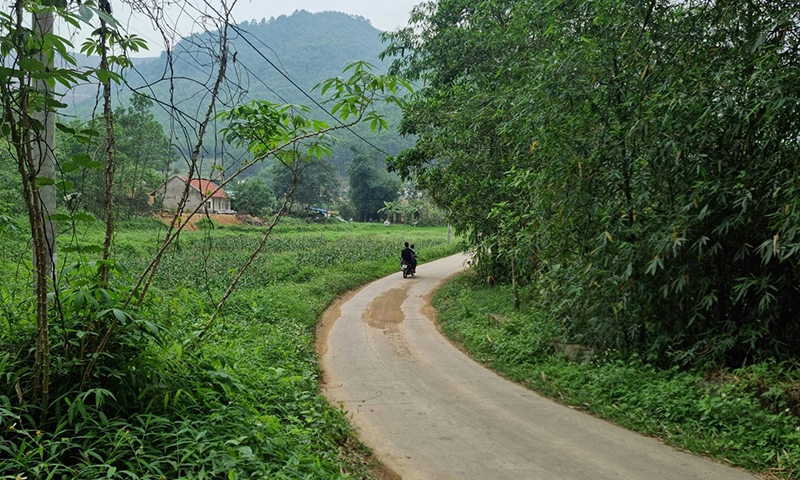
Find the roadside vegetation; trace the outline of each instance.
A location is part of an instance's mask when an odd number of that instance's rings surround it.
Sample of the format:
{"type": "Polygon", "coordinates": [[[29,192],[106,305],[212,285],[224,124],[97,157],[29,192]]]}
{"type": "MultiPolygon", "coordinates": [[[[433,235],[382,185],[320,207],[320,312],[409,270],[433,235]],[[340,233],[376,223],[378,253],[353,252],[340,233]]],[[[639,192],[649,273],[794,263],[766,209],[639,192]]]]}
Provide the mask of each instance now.
{"type": "Polygon", "coordinates": [[[390,71],[420,85],[404,109],[402,130],[417,137],[415,145],[390,160],[390,167],[430,196],[466,240],[476,274],[449,287],[441,303],[445,330],[486,363],[549,395],[686,448],[762,472],[797,478],[800,345],[800,168],[800,82],[800,27],[795,3],[783,0],[554,2],[539,0],[440,1],[417,5],[407,28],[385,34],[390,71]],[[508,314],[509,323],[490,327],[488,313],[508,314]]]}
{"type": "MultiPolygon", "coordinates": [[[[18,233],[13,244],[5,244],[2,288],[3,321],[0,327],[0,478],[239,478],[368,478],[368,465],[357,463],[369,453],[356,441],[342,411],[328,405],[318,391],[319,369],[314,348],[314,329],[321,312],[334,298],[371,280],[398,271],[398,253],[403,241],[415,240],[424,262],[456,251],[454,244],[446,244],[446,229],[335,223],[318,225],[286,218],[267,245],[268,252],[256,261],[221,314],[221,319],[198,341],[217,303],[243,258],[247,257],[266,227],[214,227],[184,233],[166,254],[148,299],[134,317],[126,314],[120,325],[124,332],[98,362],[104,381],[82,390],[71,365],[80,361],[79,352],[93,341],[86,325],[106,316],[107,303],[118,294],[89,282],[93,266],[71,267],[74,253],[64,260],[61,313],[52,327],[54,338],[65,340],[53,345],[53,427],[39,426],[35,407],[19,388],[33,362],[27,344],[34,331],[27,300],[31,293],[27,277],[16,275],[10,259],[27,255],[24,233],[18,233]]],[[[117,273],[123,282],[133,281],[128,271],[141,271],[153,248],[153,241],[166,227],[156,219],[143,219],[120,225],[116,239],[117,273]]],[[[80,226],[79,237],[87,241],[104,236],[102,228],[96,223],[80,226]]]]}
{"type": "Polygon", "coordinates": [[[800,349],[800,199],[798,193],[800,146],[800,82],[800,26],[795,3],[779,1],[609,1],[561,4],[538,0],[495,0],[467,5],[461,0],[445,0],[416,7],[409,27],[386,35],[394,71],[422,85],[404,109],[403,129],[418,136],[415,146],[392,159],[389,166],[420,185],[467,238],[482,279],[540,288],[534,300],[560,320],[570,341],[637,355],[660,368],[706,364],[739,367],[770,359],[794,362],[800,349]]]}
{"type": "MultiPolygon", "coordinates": [[[[360,227],[336,223],[323,228],[285,223],[293,200],[312,179],[301,174],[332,154],[335,133],[361,125],[374,134],[389,128],[377,105],[401,106],[410,86],[395,76],[377,73],[365,60],[339,66],[343,76],[319,80],[312,99],[322,120],[303,105],[275,104],[264,98],[245,98],[245,86],[257,65],[240,65],[231,37],[241,37],[229,3],[199,5],[194,20],[210,29],[187,39],[177,52],[168,46],[161,57],[166,63],[158,78],[137,87],[124,80],[136,66],[129,56],[147,48],[143,38],[128,33],[112,12],[110,0],[17,1],[0,15],[0,102],[5,113],[0,120],[0,277],[0,478],[337,478],[349,474],[351,459],[361,457],[341,412],[329,407],[318,393],[313,328],[319,313],[336,295],[397,268],[399,246],[406,240],[396,227],[360,227]],[[266,214],[257,227],[221,227],[208,220],[197,221],[198,232],[183,231],[186,217],[230,210],[226,201],[246,175],[273,164],[288,186],[277,193],[262,185],[241,190],[250,194],[249,213],[266,214]],[[92,119],[70,119],[62,92],[91,85],[92,119]],[[187,61],[202,69],[202,78],[181,83],[187,61]],[[181,174],[176,191],[155,191],[171,174],[181,174]],[[58,32],[90,31],[77,47],[58,32]],[[150,216],[163,208],[171,214],[165,223],[150,216]],[[170,118],[160,125],[151,109],[170,118]]],[[[156,30],[173,32],[176,26],[139,1],[124,4],[151,21],[156,30]]],[[[413,240],[433,258],[446,235],[441,228],[413,240]]],[[[365,170],[374,181],[361,191],[368,200],[389,175],[375,176],[373,157],[365,170]]],[[[371,202],[375,209],[358,213],[374,219],[384,202],[371,202]]]]}
{"type": "Polygon", "coordinates": [[[800,478],[800,372],[793,364],[768,360],[736,368],[657,368],[637,355],[627,355],[613,349],[597,350],[563,342],[564,329],[550,313],[529,303],[516,311],[513,306],[513,289],[509,286],[488,285],[471,272],[460,276],[439,290],[433,301],[443,332],[478,360],[510,379],[564,404],[579,408],[633,430],[659,438],[671,445],[761,474],[766,478],[800,478]]]}

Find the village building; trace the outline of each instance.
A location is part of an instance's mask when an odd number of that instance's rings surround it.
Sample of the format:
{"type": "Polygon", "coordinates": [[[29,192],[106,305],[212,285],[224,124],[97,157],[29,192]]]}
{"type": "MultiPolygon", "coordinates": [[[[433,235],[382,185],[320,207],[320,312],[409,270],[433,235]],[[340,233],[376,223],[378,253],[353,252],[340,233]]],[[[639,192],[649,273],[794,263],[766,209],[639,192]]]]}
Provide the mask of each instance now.
{"type": "Polygon", "coordinates": [[[210,213],[234,213],[231,209],[231,198],[211,180],[196,178],[190,179],[176,174],[154,193],[155,197],[160,197],[163,208],[169,210],[176,210],[188,181],[190,186],[184,211],[193,211],[200,205],[204,203],[200,210],[210,213]]]}

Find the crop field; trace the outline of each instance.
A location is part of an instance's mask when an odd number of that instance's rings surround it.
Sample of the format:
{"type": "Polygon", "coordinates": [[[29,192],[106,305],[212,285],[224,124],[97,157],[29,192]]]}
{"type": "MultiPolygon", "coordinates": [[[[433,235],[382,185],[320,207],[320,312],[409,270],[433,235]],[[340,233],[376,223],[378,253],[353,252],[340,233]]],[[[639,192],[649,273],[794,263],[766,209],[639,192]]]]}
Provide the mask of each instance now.
{"type": "MultiPolygon", "coordinates": [[[[82,339],[80,332],[62,346],[58,340],[82,329],[82,321],[100,321],[100,314],[90,316],[84,304],[117,292],[98,293],[73,264],[92,264],[88,253],[68,248],[79,238],[82,245],[101,242],[103,233],[96,226],[60,233],[59,247],[74,251],[59,257],[60,273],[70,286],[61,291],[64,312],[55,315],[52,329],[55,371],[53,409],[58,422],[47,429],[39,429],[14,392],[14,379],[30,366],[28,355],[15,349],[33,330],[31,313],[21,306],[28,293],[27,245],[21,233],[3,246],[4,281],[0,291],[5,321],[0,322],[0,438],[0,478],[178,478],[309,478],[368,477],[367,465],[354,460],[365,456],[364,448],[355,441],[342,411],[327,404],[318,391],[319,369],[314,348],[314,329],[319,315],[334,298],[373,279],[398,271],[398,254],[404,241],[415,242],[422,263],[458,251],[455,243],[448,244],[446,229],[360,224],[311,225],[289,221],[277,228],[216,319],[211,322],[215,305],[264,232],[264,227],[205,227],[196,232],[187,232],[166,252],[153,287],[141,307],[128,311],[125,337],[97,362],[104,381],[84,390],[69,364],[82,339]]],[[[164,229],[157,221],[143,220],[121,226],[115,238],[116,274],[121,284],[132,283],[152,258],[164,229]]]]}

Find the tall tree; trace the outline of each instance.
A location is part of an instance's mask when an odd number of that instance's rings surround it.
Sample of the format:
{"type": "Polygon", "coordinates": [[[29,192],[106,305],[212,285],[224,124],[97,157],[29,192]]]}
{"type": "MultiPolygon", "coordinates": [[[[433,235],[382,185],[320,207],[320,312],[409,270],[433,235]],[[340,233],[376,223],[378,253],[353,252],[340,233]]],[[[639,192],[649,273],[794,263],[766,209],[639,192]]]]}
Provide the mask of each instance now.
{"type": "Polygon", "coordinates": [[[238,212],[263,217],[267,216],[272,212],[276,205],[276,200],[274,192],[266,180],[259,176],[251,176],[237,182],[233,190],[233,199],[232,208],[238,212]]]}
{"type": "Polygon", "coordinates": [[[480,3],[446,0],[416,7],[410,28],[390,34],[386,54],[397,56],[393,68],[425,84],[404,113],[404,131],[419,136],[416,145],[393,160],[391,166],[405,177],[416,179],[453,218],[455,226],[470,232],[480,265],[493,274],[517,274],[546,286],[542,300],[564,324],[565,334],[595,345],[645,352],[658,362],[722,360],[737,364],[771,354],[787,354],[800,345],[798,292],[794,174],[798,155],[797,82],[800,35],[790,2],[639,2],[623,0],[549,3],[536,0],[496,0],[480,3]]]}
{"type": "Polygon", "coordinates": [[[326,207],[339,197],[340,184],[331,164],[327,158],[302,161],[289,166],[279,163],[271,167],[272,189],[280,199],[291,191],[295,182],[292,200],[304,207],[314,206],[326,207]]]}
{"type": "MultiPolygon", "coordinates": [[[[33,135],[32,142],[25,146],[31,156],[27,172],[31,185],[28,203],[33,216],[31,237],[34,243],[33,264],[38,274],[36,278],[37,320],[36,360],[34,378],[34,396],[41,396],[41,408],[40,423],[44,423],[48,414],[50,383],[50,351],[49,326],[46,313],[47,305],[47,292],[53,293],[56,280],[56,230],[52,215],[56,214],[55,162],[54,153],[55,111],[48,103],[53,101],[53,83],[37,75],[32,75],[25,80],[33,82],[33,89],[41,98],[32,112],[26,111],[27,105],[21,105],[24,116],[33,114],[27,126],[33,135]]],[[[44,8],[32,12],[33,36],[43,43],[53,34],[54,19],[53,8],[59,6],[63,7],[64,1],[43,3],[44,8]]],[[[24,52],[18,47],[19,59],[34,59],[45,71],[53,69],[53,56],[47,48],[36,49],[33,56],[28,57],[32,52],[24,52]]],[[[17,15],[21,16],[22,8],[17,6],[17,15]]]]}
{"type": "MultiPolygon", "coordinates": [[[[151,111],[152,101],[144,97],[134,95],[128,108],[121,106],[115,108],[113,129],[115,136],[114,156],[116,163],[114,184],[116,193],[114,210],[122,219],[149,214],[153,208],[149,203],[149,194],[165,181],[166,174],[174,152],[161,124],[155,120],[151,111]]],[[[100,162],[105,151],[106,140],[98,140],[99,121],[83,122],[74,119],[58,135],[59,140],[58,153],[67,158],[78,156],[87,162],[100,162]]],[[[78,169],[65,174],[65,179],[73,183],[75,192],[80,194],[79,204],[99,218],[105,214],[108,202],[103,179],[106,173],[95,169],[78,169]]]]}
{"type": "Polygon", "coordinates": [[[356,154],[348,169],[350,184],[348,198],[357,211],[358,219],[362,221],[377,220],[380,216],[379,211],[385,207],[385,202],[393,202],[399,197],[399,180],[377,167],[371,158],[363,154],[356,154]]]}

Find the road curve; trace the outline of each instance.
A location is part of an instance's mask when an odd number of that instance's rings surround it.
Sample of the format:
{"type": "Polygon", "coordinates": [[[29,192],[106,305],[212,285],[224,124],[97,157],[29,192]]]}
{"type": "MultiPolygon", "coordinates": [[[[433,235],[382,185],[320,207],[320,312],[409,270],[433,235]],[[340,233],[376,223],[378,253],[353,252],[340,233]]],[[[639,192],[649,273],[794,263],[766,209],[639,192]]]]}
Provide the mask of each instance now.
{"type": "Polygon", "coordinates": [[[348,411],[362,441],[372,448],[377,458],[404,479],[524,479],[549,480],[572,479],[721,480],[754,479],[752,475],[674,449],[659,442],[558,404],[501,377],[477,363],[453,346],[437,330],[429,298],[443,281],[464,267],[465,257],[459,255],[420,265],[416,278],[403,279],[400,272],[374,282],[334,304],[322,318],[317,345],[324,373],[323,392],[332,404],[341,404],[348,411]]]}

